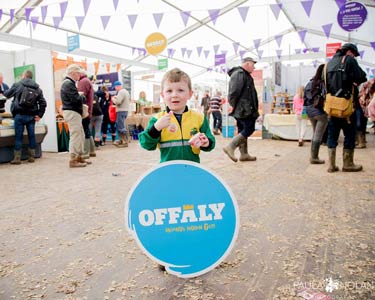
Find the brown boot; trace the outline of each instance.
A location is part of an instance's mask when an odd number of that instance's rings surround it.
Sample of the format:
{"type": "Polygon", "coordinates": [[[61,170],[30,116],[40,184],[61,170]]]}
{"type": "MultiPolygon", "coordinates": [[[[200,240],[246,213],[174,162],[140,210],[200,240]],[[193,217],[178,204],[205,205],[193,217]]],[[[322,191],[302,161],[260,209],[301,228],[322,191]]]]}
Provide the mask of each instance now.
{"type": "Polygon", "coordinates": [[[354,149],[343,149],[343,166],[342,171],[345,172],[358,172],[363,170],[362,165],[355,165],[353,161],[354,151],[354,149]]]}
{"type": "Polygon", "coordinates": [[[239,146],[240,156],[239,160],[242,161],[256,161],[256,157],[251,156],[248,154],[248,150],[247,139],[244,141],[239,146]]]}
{"type": "Polygon", "coordinates": [[[330,173],[338,171],[340,169],[336,166],[335,162],[336,158],[336,148],[328,148],[329,166],[328,170],[326,170],[330,173]]]}
{"type": "Polygon", "coordinates": [[[30,149],[29,147],[28,152],[28,162],[33,163],[35,162],[35,149],[30,149]]]}
{"type": "Polygon", "coordinates": [[[21,150],[14,150],[14,157],[12,161],[9,163],[17,165],[21,164],[21,150]]]}
{"type": "Polygon", "coordinates": [[[78,162],[82,163],[86,163],[88,165],[92,164],[92,162],[82,157],[84,156],[80,155],[77,157],[78,162]]]}
{"type": "Polygon", "coordinates": [[[237,147],[244,141],[246,140],[246,138],[240,134],[238,135],[232,139],[231,143],[224,147],[223,150],[228,156],[232,161],[237,162],[238,160],[235,155],[234,152],[237,147]]]}
{"type": "Polygon", "coordinates": [[[366,137],[364,133],[362,132],[358,132],[356,136],[356,140],[357,142],[355,148],[360,149],[366,148],[366,137]]]}
{"type": "Polygon", "coordinates": [[[114,144],[115,146],[120,148],[127,147],[128,147],[128,142],[127,144],[126,138],[124,133],[119,133],[119,141],[114,144]]]}
{"type": "Polygon", "coordinates": [[[87,166],[86,162],[79,162],[78,160],[78,156],[72,155],[71,154],[71,158],[69,162],[69,166],[70,168],[85,167],[87,166]]]}

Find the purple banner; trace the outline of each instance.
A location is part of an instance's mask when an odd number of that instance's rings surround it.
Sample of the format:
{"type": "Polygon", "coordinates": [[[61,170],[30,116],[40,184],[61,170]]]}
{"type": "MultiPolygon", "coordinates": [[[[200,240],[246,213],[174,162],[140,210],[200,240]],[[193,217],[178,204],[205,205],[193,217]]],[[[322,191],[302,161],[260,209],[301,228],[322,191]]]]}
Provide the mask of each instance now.
{"type": "Polygon", "coordinates": [[[155,23],[156,23],[157,28],[159,28],[160,24],[164,14],[162,13],[154,13],[153,15],[155,23]]]}
{"type": "Polygon", "coordinates": [[[45,19],[47,15],[48,6],[46,5],[44,6],[42,6],[41,9],[42,23],[46,22],[45,21],[45,19]]]}
{"type": "Polygon", "coordinates": [[[249,6],[246,6],[242,7],[238,7],[238,10],[241,17],[244,23],[246,21],[247,15],[248,14],[249,6]]]}
{"type": "Polygon", "coordinates": [[[135,15],[136,14],[132,15],[128,15],[128,19],[132,29],[134,29],[135,21],[136,23],[137,17],[139,15],[135,15]]]}
{"type": "Polygon", "coordinates": [[[213,24],[214,26],[215,24],[220,12],[220,9],[211,9],[213,10],[208,10],[209,15],[213,24]]]}
{"type": "Polygon", "coordinates": [[[107,26],[110,19],[110,16],[101,16],[102,26],[103,24],[103,29],[105,30],[107,26]]]}
{"type": "Polygon", "coordinates": [[[313,0],[309,0],[305,1],[301,1],[301,3],[308,17],[310,17],[312,5],[313,5],[313,0]]]}
{"type": "Polygon", "coordinates": [[[75,19],[76,17],[77,26],[78,24],[78,29],[81,30],[82,25],[85,18],[84,16],[76,16],[75,19]]]}
{"type": "Polygon", "coordinates": [[[279,14],[282,8],[282,4],[280,3],[278,4],[271,4],[270,6],[271,10],[273,13],[276,19],[277,20],[279,16],[279,14]]]}
{"type": "Polygon", "coordinates": [[[331,30],[333,23],[331,23],[329,24],[323,25],[322,28],[327,38],[329,38],[331,30]]]}
{"type": "Polygon", "coordinates": [[[226,63],[226,57],[224,53],[222,54],[216,54],[215,57],[215,66],[218,66],[226,63]]]}
{"type": "Polygon", "coordinates": [[[189,11],[184,11],[180,13],[182,19],[185,27],[187,26],[188,19],[190,18],[191,12],[189,11]]]}
{"type": "Polygon", "coordinates": [[[339,10],[339,11],[337,15],[337,19],[338,23],[343,30],[348,31],[352,31],[360,27],[365,21],[367,17],[367,11],[366,7],[362,4],[357,2],[349,2],[342,6],[339,10]]]}

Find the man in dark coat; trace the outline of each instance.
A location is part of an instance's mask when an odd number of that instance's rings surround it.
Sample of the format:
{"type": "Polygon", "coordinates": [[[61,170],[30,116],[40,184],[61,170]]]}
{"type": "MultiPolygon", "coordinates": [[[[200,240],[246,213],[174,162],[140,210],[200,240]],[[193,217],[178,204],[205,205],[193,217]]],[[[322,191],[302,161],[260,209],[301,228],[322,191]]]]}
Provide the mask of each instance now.
{"type": "Polygon", "coordinates": [[[251,74],[254,70],[256,61],[248,56],[242,60],[242,66],[232,68],[227,72],[230,77],[228,95],[228,100],[233,109],[230,115],[234,117],[237,121],[238,135],[232,139],[231,143],[222,149],[228,156],[231,159],[237,163],[237,159],[234,153],[235,149],[239,146],[240,154],[240,161],[255,161],[257,157],[250,156],[247,151],[247,139],[255,130],[255,125],[256,121],[259,116],[258,107],[258,99],[257,94],[251,74]]]}
{"type": "Polygon", "coordinates": [[[4,97],[9,98],[14,97],[11,107],[11,112],[14,118],[15,137],[14,158],[11,162],[11,164],[21,164],[21,159],[22,143],[24,127],[26,126],[29,141],[28,154],[28,162],[35,162],[35,151],[36,147],[35,130],[35,122],[38,122],[44,115],[47,104],[42,91],[37,83],[33,79],[33,72],[27,69],[23,74],[21,80],[13,85],[10,89],[4,92],[4,97]],[[19,102],[23,92],[26,87],[30,88],[35,91],[35,98],[30,105],[23,105],[19,102]]]}
{"type": "MultiPolygon", "coordinates": [[[[366,74],[359,66],[355,58],[359,55],[357,46],[351,43],[345,43],[336,53],[332,59],[327,65],[326,75],[327,85],[327,92],[338,97],[344,97],[349,99],[352,92],[355,106],[359,107],[358,94],[358,86],[362,83],[366,81],[366,74]]],[[[341,129],[343,130],[344,135],[343,166],[342,170],[348,172],[362,171],[362,165],[354,165],[353,158],[354,154],[356,129],[355,112],[348,119],[329,116],[328,125],[328,139],[327,143],[329,154],[329,165],[328,172],[334,172],[339,170],[335,163],[336,157],[336,150],[341,129]]]]}

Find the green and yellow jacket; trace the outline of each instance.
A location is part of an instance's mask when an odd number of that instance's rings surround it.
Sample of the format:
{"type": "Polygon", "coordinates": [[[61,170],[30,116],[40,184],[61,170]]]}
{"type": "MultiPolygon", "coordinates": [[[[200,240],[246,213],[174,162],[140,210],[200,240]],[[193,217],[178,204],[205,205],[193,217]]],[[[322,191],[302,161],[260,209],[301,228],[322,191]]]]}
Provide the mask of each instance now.
{"type": "Polygon", "coordinates": [[[169,110],[161,112],[151,118],[147,127],[139,136],[140,145],[147,150],[155,150],[158,146],[160,149],[160,162],[164,162],[174,160],[187,160],[199,163],[200,161],[199,155],[200,151],[211,151],[215,146],[215,139],[210,130],[208,121],[203,114],[190,110],[186,107],[181,119],[181,123],[177,120],[175,116],[171,114],[171,125],[163,129],[159,133],[154,126],[155,122],[164,115],[169,113],[169,110]],[[205,134],[209,140],[209,147],[193,148],[188,142],[191,137],[192,132],[201,132],[205,134]]]}

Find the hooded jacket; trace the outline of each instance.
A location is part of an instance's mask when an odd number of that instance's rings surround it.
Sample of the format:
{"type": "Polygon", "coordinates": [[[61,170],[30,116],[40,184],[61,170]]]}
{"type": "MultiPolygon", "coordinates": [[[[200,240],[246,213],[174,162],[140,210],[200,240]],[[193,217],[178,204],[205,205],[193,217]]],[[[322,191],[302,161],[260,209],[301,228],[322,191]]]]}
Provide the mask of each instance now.
{"type": "Polygon", "coordinates": [[[255,88],[253,79],[250,74],[244,68],[240,67],[234,67],[228,71],[228,75],[230,76],[228,96],[229,103],[233,108],[232,112],[230,115],[234,117],[239,119],[256,118],[259,116],[258,109],[258,100],[257,93],[255,88]]]}
{"type": "Polygon", "coordinates": [[[4,92],[4,97],[9,98],[14,97],[11,107],[11,112],[13,116],[18,114],[23,115],[29,115],[34,116],[38,115],[41,119],[43,117],[47,104],[42,91],[37,83],[33,79],[29,78],[23,78],[18,82],[12,85],[10,89],[4,92]],[[22,93],[25,86],[37,90],[39,95],[35,103],[32,107],[25,107],[20,105],[19,102],[22,93]]]}

